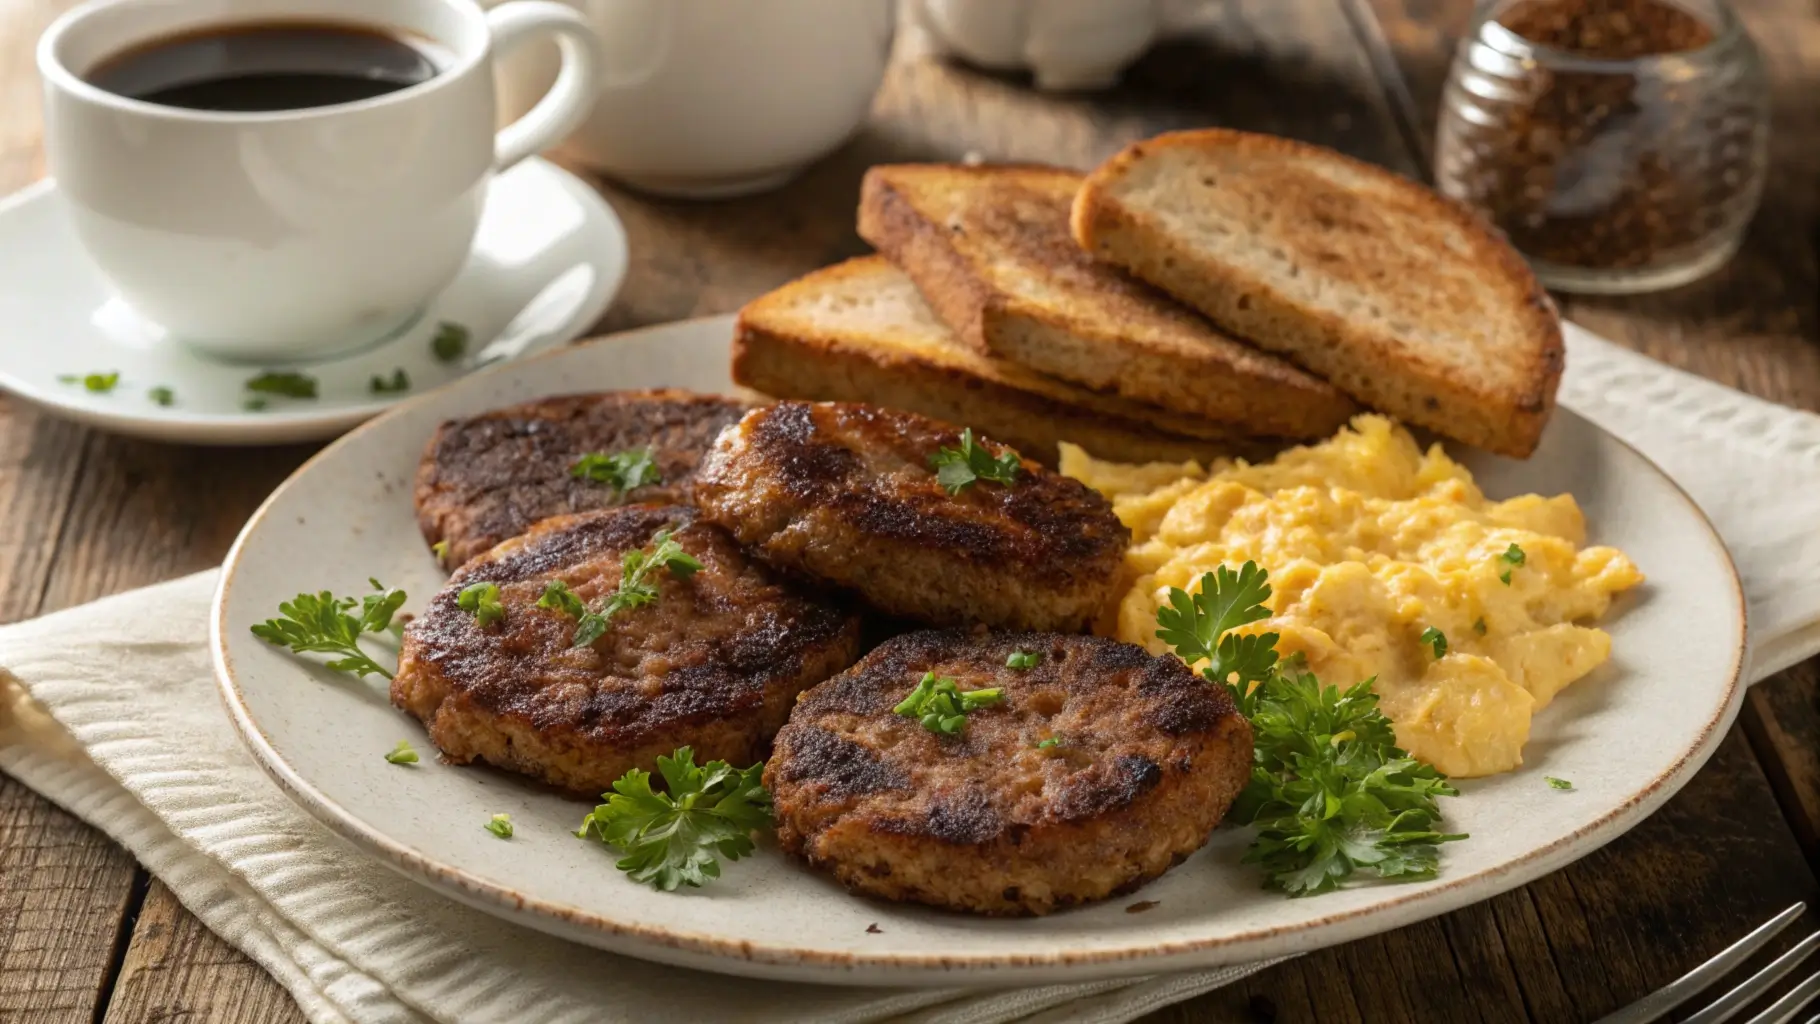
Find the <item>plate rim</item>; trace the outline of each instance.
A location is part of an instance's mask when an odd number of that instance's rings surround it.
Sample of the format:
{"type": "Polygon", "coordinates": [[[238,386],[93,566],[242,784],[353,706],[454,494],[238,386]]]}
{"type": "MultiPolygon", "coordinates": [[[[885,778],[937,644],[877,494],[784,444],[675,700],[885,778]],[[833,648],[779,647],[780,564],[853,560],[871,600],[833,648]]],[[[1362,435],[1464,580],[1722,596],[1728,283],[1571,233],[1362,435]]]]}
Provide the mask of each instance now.
{"type": "MultiPolygon", "coordinates": [[[[1584,422],[1628,451],[1665,482],[1696,519],[1726,568],[1736,615],[1736,644],[1723,700],[1691,746],[1645,786],[1590,823],[1512,861],[1382,901],[1298,923],[1256,928],[1234,936],[1137,943],[1110,949],[1071,952],[980,954],[963,956],[801,949],[616,920],[572,906],[533,898],[412,849],[365,824],[303,779],[272,746],[244,701],[225,642],[224,623],[242,549],[270,511],[308,469],[392,418],[440,398],[440,389],[404,400],[316,452],[280,484],[248,519],[224,559],[209,617],[210,662],[231,722],[268,777],[315,818],[395,870],[451,898],[572,941],[595,944],[577,935],[634,940],[651,958],[695,968],[764,977],[769,972],[738,969],[743,965],[795,971],[795,978],[837,984],[880,984],[879,979],[855,976],[865,971],[889,974],[891,982],[951,984],[958,975],[1026,973],[1090,967],[1135,966],[1121,973],[1157,972],[1265,960],[1384,932],[1491,898],[1584,857],[1629,830],[1677,793],[1718,748],[1741,707],[1750,642],[1747,601],[1732,554],[1708,516],[1677,481],[1635,446],[1583,415],[1584,422]],[[686,955],[667,958],[656,955],[663,948],[686,955]]],[[[684,319],[593,337],[463,377],[457,384],[641,335],[720,325],[731,332],[737,317],[728,314],[684,319]]],[[[617,951],[638,957],[635,947],[617,951]]]]}
{"type": "MultiPolygon", "coordinates": [[[[330,409],[290,408],[255,414],[182,412],[141,415],[67,400],[63,393],[39,387],[0,367],[0,390],[54,417],[126,436],[170,443],[233,447],[309,442],[345,432],[437,389],[399,399],[380,399],[342,405],[330,409]]],[[[556,351],[587,335],[616,299],[630,270],[629,243],[623,220],[607,198],[567,168],[535,154],[515,166],[536,165],[555,174],[561,186],[586,201],[591,197],[611,229],[610,255],[600,263],[612,272],[598,289],[599,297],[580,308],[554,347],[556,351]]],[[[56,202],[60,189],[55,176],[48,175],[0,198],[0,219],[36,202],[56,202]]],[[[442,387],[469,379],[487,367],[460,375],[442,387]]]]}

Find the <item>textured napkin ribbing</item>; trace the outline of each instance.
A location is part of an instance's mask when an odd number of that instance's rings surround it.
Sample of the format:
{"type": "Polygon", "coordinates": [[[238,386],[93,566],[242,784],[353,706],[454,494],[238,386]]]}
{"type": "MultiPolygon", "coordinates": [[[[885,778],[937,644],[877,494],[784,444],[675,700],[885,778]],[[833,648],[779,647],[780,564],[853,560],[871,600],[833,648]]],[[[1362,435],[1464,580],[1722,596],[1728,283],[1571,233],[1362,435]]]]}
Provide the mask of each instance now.
{"type": "MultiPolygon", "coordinates": [[[[987,993],[845,989],[741,980],[649,964],[562,942],[445,900],[366,858],[291,804],[243,752],[215,694],[206,651],[206,618],[215,572],[139,590],[0,631],[0,767],[125,845],[210,927],[265,966],[292,993],[315,1024],[428,1020],[518,1024],[679,1020],[976,1024],[1018,1020],[1050,1024],[1122,1021],[1242,977],[1256,966],[1165,977],[987,993]]],[[[1572,329],[1562,403],[1633,444],[1667,470],[1701,504],[1727,539],[1745,581],[1753,634],[1753,680],[1820,651],[1820,418],[1779,407],[1671,369],[1572,329]]]]}

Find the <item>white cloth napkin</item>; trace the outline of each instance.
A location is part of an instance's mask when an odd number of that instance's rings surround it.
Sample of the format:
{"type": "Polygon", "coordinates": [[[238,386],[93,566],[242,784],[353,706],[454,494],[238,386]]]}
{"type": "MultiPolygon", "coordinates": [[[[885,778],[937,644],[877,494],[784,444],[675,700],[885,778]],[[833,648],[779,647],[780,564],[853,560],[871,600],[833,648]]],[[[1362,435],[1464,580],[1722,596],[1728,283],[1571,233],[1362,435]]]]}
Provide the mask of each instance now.
{"type": "MultiPolygon", "coordinates": [[[[562,942],[445,900],[363,856],[291,804],[241,749],[216,695],[208,664],[205,619],[217,574],[210,571],[0,630],[0,768],[123,843],[211,928],[259,962],[291,992],[314,1024],[421,1021],[533,1024],[589,1021],[908,1022],[943,1024],[1120,1022],[1240,978],[1264,965],[1141,979],[994,992],[891,991],[758,982],[663,967],[562,942]]],[[[1754,680],[1820,651],[1820,417],[1779,407],[1662,366],[1575,329],[1561,402],[1646,452],[1696,498],[1726,537],[1744,578],[1750,609],[1754,680]]]]}

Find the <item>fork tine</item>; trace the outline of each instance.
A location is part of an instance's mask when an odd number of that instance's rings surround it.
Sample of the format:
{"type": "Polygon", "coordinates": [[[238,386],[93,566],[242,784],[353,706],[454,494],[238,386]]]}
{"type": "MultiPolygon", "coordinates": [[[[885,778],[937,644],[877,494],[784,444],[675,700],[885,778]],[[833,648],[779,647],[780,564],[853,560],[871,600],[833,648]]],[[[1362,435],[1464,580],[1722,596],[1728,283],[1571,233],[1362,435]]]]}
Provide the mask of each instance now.
{"type": "Polygon", "coordinates": [[[1803,1007],[1820,994],[1820,973],[1817,973],[1796,987],[1760,1014],[1752,1019],[1748,1024],[1787,1024],[1803,1007]]]}
{"type": "Polygon", "coordinates": [[[1801,916],[1806,910],[1806,903],[1796,903],[1714,957],[1675,981],[1652,993],[1635,1003],[1598,1020],[1594,1024],[1647,1024],[1680,1005],[1715,982],[1753,954],[1801,916]]]}
{"type": "Polygon", "coordinates": [[[1719,1024],[1730,1019],[1744,1006],[1767,991],[1820,947],[1820,932],[1807,937],[1776,960],[1734,988],[1705,1009],[1687,1018],[1682,1024],[1719,1024]]]}

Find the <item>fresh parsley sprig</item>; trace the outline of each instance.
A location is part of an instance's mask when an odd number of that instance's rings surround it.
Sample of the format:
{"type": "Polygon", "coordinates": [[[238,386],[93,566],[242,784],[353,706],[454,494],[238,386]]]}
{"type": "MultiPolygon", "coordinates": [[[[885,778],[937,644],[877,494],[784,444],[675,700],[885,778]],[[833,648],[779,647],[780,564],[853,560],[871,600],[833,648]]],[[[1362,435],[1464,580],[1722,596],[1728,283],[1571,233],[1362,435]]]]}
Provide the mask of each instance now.
{"type": "Polygon", "coordinates": [[[647,605],[656,601],[659,595],[657,583],[649,577],[659,569],[667,569],[675,579],[685,580],[704,567],[699,561],[685,552],[667,529],[658,532],[653,539],[654,547],[648,555],[643,549],[630,552],[623,559],[621,584],[597,612],[587,611],[585,605],[560,581],[552,581],[538,601],[538,606],[557,609],[577,618],[577,627],[572,643],[575,648],[588,646],[605,633],[612,617],[622,610],[647,605]]]}
{"type": "Polygon", "coordinates": [[[1386,879],[1431,878],[1438,869],[1438,844],[1466,837],[1436,830],[1441,815],[1435,798],[1457,793],[1439,772],[1396,747],[1392,724],[1379,710],[1371,679],[1343,691],[1321,684],[1299,657],[1278,658],[1275,632],[1238,637],[1228,631],[1267,618],[1268,573],[1249,561],[1236,574],[1224,567],[1204,575],[1195,596],[1172,587],[1169,606],[1158,611],[1159,636],[1189,663],[1208,661],[1204,677],[1227,687],[1254,729],[1253,777],[1234,805],[1233,818],[1258,832],[1244,860],[1264,868],[1267,885],[1298,897],[1336,889],[1356,871],[1369,870],[1386,879]]]}
{"type": "Polygon", "coordinates": [[[1513,569],[1524,565],[1526,561],[1526,554],[1522,548],[1515,543],[1511,543],[1505,552],[1499,555],[1497,560],[1505,566],[1501,571],[1499,577],[1502,583],[1507,586],[1511,584],[1512,574],[1513,569]]]}
{"type": "Polygon", "coordinates": [[[329,590],[314,594],[303,593],[279,605],[280,617],[251,626],[252,634],[269,643],[287,648],[296,653],[326,653],[343,655],[325,664],[330,670],[351,673],[362,678],[373,673],[391,680],[392,673],[359,648],[358,639],[364,633],[384,634],[391,628],[394,617],[406,600],[405,591],[386,588],[375,579],[370,579],[374,592],[362,598],[336,597],[329,590]],[[358,616],[349,613],[358,606],[361,610],[358,616]]]}
{"type": "Polygon", "coordinates": [[[431,351],[437,360],[444,363],[451,363],[459,359],[465,354],[470,336],[468,329],[462,325],[446,321],[439,324],[431,340],[431,351]]]}
{"type": "Polygon", "coordinates": [[[106,372],[92,372],[85,374],[63,374],[58,377],[59,381],[66,384],[79,384],[88,391],[96,393],[108,393],[115,389],[121,375],[116,370],[106,372]]]}
{"type": "Polygon", "coordinates": [[[1419,635],[1419,642],[1431,648],[1434,658],[1438,660],[1446,656],[1449,648],[1448,641],[1444,633],[1436,627],[1430,625],[1419,635]]]}
{"type": "Polygon", "coordinates": [[[1177,588],[1170,588],[1170,607],[1158,609],[1158,636],[1190,664],[1204,660],[1210,662],[1203,675],[1232,689],[1242,711],[1249,717],[1250,686],[1268,678],[1278,663],[1276,632],[1242,636],[1229,631],[1270,616],[1263,604],[1271,594],[1266,571],[1249,561],[1236,573],[1222,565],[1203,577],[1201,591],[1191,596],[1177,588]]]}
{"type": "Polygon", "coordinates": [[[505,617],[505,610],[500,599],[501,593],[499,586],[492,582],[482,581],[465,586],[457,595],[457,607],[474,615],[477,625],[484,628],[505,617]]]}
{"type": "Polygon", "coordinates": [[[943,447],[930,457],[930,466],[936,470],[938,483],[952,495],[957,495],[964,489],[980,480],[992,481],[1008,487],[1014,483],[1021,469],[1021,460],[1015,452],[1008,451],[1004,455],[995,457],[986,448],[975,441],[971,428],[962,431],[958,448],[943,447]]]}
{"type": "Polygon", "coordinates": [[[1003,691],[998,687],[961,692],[952,678],[939,678],[932,672],[927,672],[907,697],[894,708],[895,713],[902,716],[917,718],[927,731],[952,736],[963,731],[969,712],[1002,703],[1003,691]]]}
{"type": "Polygon", "coordinates": [[[588,613],[585,604],[569,587],[564,580],[552,580],[547,583],[544,591],[536,603],[536,607],[558,610],[578,620],[588,613]]]}
{"type": "Polygon", "coordinates": [[[621,451],[611,454],[592,452],[582,455],[570,468],[571,475],[578,479],[607,484],[622,495],[639,487],[661,482],[661,474],[654,460],[654,453],[648,448],[621,451]]]}
{"type": "Polygon", "coordinates": [[[656,758],[666,792],[653,791],[649,772],[633,768],[613,784],[611,793],[603,794],[605,802],[586,815],[576,836],[592,838],[619,849],[624,855],[615,865],[635,880],[667,892],[682,886],[698,887],[721,874],[717,855],[734,861],[755,852],[752,834],[771,825],[771,796],[761,783],[763,764],[737,769],[718,759],[697,767],[692,749],[684,746],[669,756],[656,758]]]}
{"type": "Polygon", "coordinates": [[[411,384],[408,374],[404,368],[396,368],[390,379],[382,375],[372,375],[369,384],[369,391],[375,394],[401,393],[410,390],[411,384]]]}
{"type": "Polygon", "coordinates": [[[245,381],[244,388],[248,391],[265,394],[274,394],[293,398],[314,399],[318,397],[318,383],[315,378],[301,373],[289,371],[265,371],[245,381]]]}

